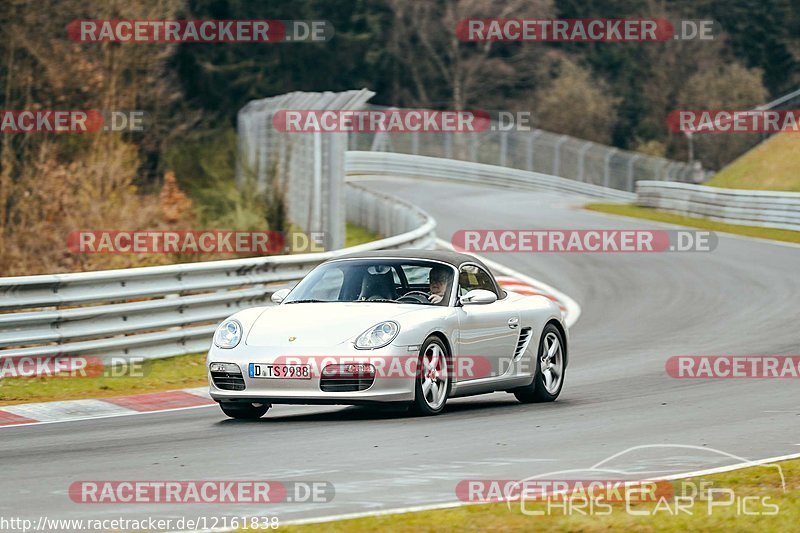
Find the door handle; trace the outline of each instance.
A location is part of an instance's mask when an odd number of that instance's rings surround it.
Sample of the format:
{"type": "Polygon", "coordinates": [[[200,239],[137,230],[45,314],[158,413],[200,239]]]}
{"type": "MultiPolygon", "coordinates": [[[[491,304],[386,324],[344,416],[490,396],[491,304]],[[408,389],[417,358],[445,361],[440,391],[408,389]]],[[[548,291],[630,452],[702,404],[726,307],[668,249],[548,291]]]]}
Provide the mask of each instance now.
{"type": "Polygon", "coordinates": [[[518,328],[519,324],[519,319],[515,317],[508,320],[508,327],[512,329],[518,328]]]}

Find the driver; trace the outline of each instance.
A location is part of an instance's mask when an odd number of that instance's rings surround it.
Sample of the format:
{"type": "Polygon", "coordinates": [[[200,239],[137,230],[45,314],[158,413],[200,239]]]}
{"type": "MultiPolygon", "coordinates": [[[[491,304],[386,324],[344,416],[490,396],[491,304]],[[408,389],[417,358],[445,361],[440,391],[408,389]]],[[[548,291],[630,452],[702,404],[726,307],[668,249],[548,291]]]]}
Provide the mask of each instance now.
{"type": "Polygon", "coordinates": [[[429,286],[430,294],[427,299],[432,303],[437,304],[441,302],[445,294],[448,283],[448,269],[444,267],[437,267],[439,266],[431,268],[429,275],[429,286]]]}

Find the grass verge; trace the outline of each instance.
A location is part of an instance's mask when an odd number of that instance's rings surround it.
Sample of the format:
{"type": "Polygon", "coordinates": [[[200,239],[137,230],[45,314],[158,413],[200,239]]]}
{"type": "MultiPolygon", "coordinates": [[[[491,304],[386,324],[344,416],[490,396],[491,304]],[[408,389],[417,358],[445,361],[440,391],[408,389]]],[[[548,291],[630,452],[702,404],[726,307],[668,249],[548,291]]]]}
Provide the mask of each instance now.
{"type": "Polygon", "coordinates": [[[103,368],[103,375],[95,377],[20,377],[0,379],[0,406],[24,403],[120,396],[202,386],[207,384],[205,365],[205,354],[192,354],[164,359],[144,361],[140,366],[134,365],[123,369],[110,367],[103,368]]]}
{"type": "Polygon", "coordinates": [[[510,508],[504,503],[466,506],[458,508],[365,518],[300,526],[281,526],[281,530],[289,532],[354,533],[377,531],[410,532],[459,531],[546,531],[550,532],[667,531],[746,531],[773,532],[796,531],[800,520],[800,460],[792,460],[779,463],[785,477],[785,494],[776,468],[758,466],[726,473],[672,482],[676,495],[681,495],[681,487],[702,487],[700,494],[694,499],[691,507],[684,505],[684,511],[676,514],[673,496],[664,496],[665,501],[630,503],[630,509],[641,514],[635,515],[627,511],[625,502],[613,503],[609,512],[603,507],[604,515],[599,515],[600,507],[584,516],[574,511],[570,513],[554,505],[548,514],[544,503],[526,503],[526,510],[539,510],[545,514],[537,516],[522,513],[519,502],[511,504],[510,508]],[[707,487],[733,490],[727,494],[717,493],[714,497],[717,503],[730,498],[730,506],[712,506],[710,513],[707,487]],[[738,509],[756,513],[767,513],[775,511],[777,505],[777,514],[746,515],[738,509]]]}
{"type": "Polygon", "coordinates": [[[374,241],[382,238],[382,236],[367,229],[348,222],[346,224],[345,247],[350,247],[374,241]]]}
{"type": "Polygon", "coordinates": [[[800,243],[800,232],[796,231],[730,224],[696,217],[692,217],[660,211],[655,209],[627,204],[615,204],[593,203],[584,207],[589,210],[611,214],[643,219],[721,232],[766,239],[796,243],[800,243]]]}
{"type": "Polygon", "coordinates": [[[779,133],[750,150],[728,165],[710,179],[705,185],[727,188],[800,192],[800,136],[796,133],[779,133]]]}

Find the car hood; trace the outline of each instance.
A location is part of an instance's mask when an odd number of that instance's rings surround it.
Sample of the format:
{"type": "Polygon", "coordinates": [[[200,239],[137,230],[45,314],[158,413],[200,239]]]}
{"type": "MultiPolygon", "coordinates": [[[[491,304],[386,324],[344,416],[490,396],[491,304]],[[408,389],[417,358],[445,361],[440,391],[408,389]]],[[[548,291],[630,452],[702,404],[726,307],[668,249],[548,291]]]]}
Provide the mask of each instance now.
{"type": "Polygon", "coordinates": [[[246,338],[246,344],[252,346],[289,346],[293,347],[316,346],[320,347],[337,345],[352,339],[383,320],[397,320],[404,314],[430,309],[432,307],[409,304],[378,303],[360,302],[326,302],[324,303],[309,303],[287,304],[269,307],[254,321],[246,338]]]}

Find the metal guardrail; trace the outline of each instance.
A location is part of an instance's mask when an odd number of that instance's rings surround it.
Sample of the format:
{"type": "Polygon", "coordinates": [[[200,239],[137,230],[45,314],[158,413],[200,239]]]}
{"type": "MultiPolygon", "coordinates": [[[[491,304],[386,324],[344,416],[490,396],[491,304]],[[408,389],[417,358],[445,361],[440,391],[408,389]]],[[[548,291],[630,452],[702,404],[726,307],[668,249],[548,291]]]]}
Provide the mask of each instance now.
{"type": "Polygon", "coordinates": [[[347,151],[345,159],[346,180],[350,181],[357,180],[361,176],[385,176],[479,184],[526,190],[542,190],[575,193],[598,198],[628,201],[633,201],[635,197],[633,193],[540,173],[479,163],[432,157],[380,152],[347,151]]]}
{"type": "Polygon", "coordinates": [[[800,193],[729,189],[688,184],[652,181],[642,181],[637,183],[636,204],[691,216],[699,216],[728,223],[794,230],[800,230],[800,193]]]}
{"type": "MultiPolygon", "coordinates": [[[[551,175],[633,193],[635,182],[643,180],[675,181],[696,183],[702,180],[705,172],[686,163],[624,150],[574,137],[537,129],[525,131],[509,123],[509,112],[501,123],[499,113],[490,112],[491,125],[486,131],[457,133],[453,132],[404,132],[350,133],[349,146],[351,150],[388,152],[446,158],[495,165],[551,175]]],[[[384,106],[365,105],[371,110],[389,110],[384,106]]]]}
{"type": "Polygon", "coordinates": [[[435,246],[435,221],[422,210],[398,199],[350,184],[346,188],[346,201],[354,222],[388,237],[370,243],[331,252],[239,259],[93,272],[0,278],[0,358],[19,356],[93,355],[103,357],[134,357],[157,358],[204,351],[209,348],[212,335],[218,323],[229,315],[242,308],[269,304],[273,292],[302,277],[321,262],[353,252],[406,247],[431,248],[435,246]]]}

